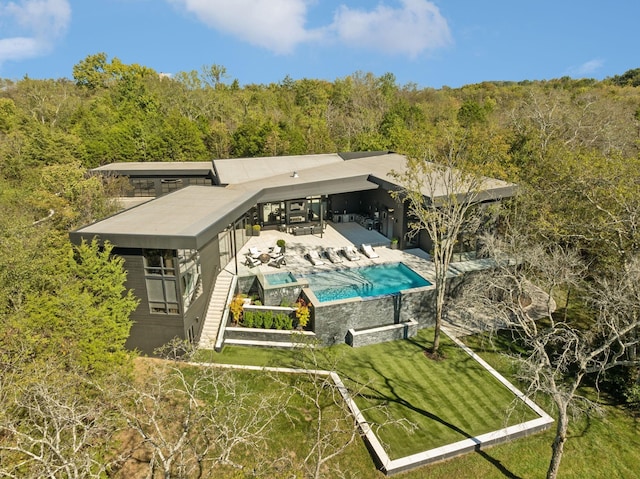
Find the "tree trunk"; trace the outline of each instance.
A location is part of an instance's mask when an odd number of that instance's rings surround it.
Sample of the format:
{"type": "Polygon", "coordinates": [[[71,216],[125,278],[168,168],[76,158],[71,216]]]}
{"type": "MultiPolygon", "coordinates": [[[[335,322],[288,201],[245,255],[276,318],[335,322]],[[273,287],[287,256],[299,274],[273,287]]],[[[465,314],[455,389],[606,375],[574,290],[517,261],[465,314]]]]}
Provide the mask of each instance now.
{"type": "Polygon", "coordinates": [[[568,420],[567,411],[567,405],[563,403],[559,408],[558,413],[556,432],[556,435],[552,445],[552,455],[547,474],[547,479],[556,479],[559,471],[560,463],[561,462],[565,444],[567,437],[568,420]]]}
{"type": "MultiPolygon", "coordinates": [[[[432,353],[436,354],[438,351],[440,343],[440,338],[442,319],[444,306],[445,286],[444,281],[440,278],[436,277],[436,305],[435,324],[434,339],[432,349],[432,353]]],[[[435,274],[438,276],[438,273],[435,274]]]]}

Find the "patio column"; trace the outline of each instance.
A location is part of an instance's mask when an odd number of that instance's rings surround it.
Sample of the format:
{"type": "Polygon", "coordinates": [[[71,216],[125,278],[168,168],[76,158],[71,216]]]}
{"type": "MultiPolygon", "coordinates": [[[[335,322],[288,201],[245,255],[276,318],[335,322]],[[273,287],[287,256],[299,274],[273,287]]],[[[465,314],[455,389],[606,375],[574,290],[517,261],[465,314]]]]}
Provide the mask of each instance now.
{"type": "Polygon", "coordinates": [[[323,232],[324,226],[323,213],[324,215],[323,208],[323,197],[321,194],[320,201],[320,234],[321,240],[323,237],[323,232]]]}

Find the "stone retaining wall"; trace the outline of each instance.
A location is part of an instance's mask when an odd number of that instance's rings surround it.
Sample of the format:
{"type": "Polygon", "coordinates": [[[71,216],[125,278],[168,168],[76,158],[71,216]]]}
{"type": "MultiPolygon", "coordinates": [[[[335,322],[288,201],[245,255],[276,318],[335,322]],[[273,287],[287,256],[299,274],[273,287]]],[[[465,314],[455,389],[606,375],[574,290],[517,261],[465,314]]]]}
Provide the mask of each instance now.
{"type": "Polygon", "coordinates": [[[418,330],[418,323],[412,320],[405,323],[394,324],[361,330],[350,329],[347,334],[346,342],[353,347],[363,346],[412,337],[416,335],[418,330]]]}

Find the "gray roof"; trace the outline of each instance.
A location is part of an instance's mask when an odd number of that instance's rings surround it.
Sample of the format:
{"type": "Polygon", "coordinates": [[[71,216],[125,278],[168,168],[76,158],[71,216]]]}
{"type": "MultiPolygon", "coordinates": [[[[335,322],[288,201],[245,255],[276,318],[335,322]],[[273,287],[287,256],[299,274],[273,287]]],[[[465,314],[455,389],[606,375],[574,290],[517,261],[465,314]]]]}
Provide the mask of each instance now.
{"type": "Polygon", "coordinates": [[[192,176],[194,175],[205,176],[213,174],[213,165],[211,161],[206,162],[130,162],[114,163],[98,167],[91,171],[102,173],[100,174],[111,173],[119,175],[135,177],[138,176],[165,176],[169,175],[186,176],[192,176]]]}
{"type": "MultiPolygon", "coordinates": [[[[279,201],[314,196],[367,190],[382,187],[392,189],[398,185],[390,171],[405,172],[407,159],[402,155],[389,153],[345,160],[336,154],[296,156],[267,158],[246,158],[235,160],[214,160],[215,168],[225,181],[235,180],[227,186],[190,186],[125,211],[71,233],[71,239],[75,242],[95,236],[123,247],[170,248],[198,248],[206,244],[233,221],[258,202],[279,201]]],[[[498,180],[488,179],[486,199],[512,196],[517,186],[498,180]]]]}
{"type": "Polygon", "coordinates": [[[116,245],[126,247],[165,248],[197,248],[205,244],[239,216],[238,209],[248,210],[256,201],[257,193],[210,186],[189,186],[122,212],[98,222],[81,228],[70,234],[72,241],[79,242],[83,238],[97,237],[102,241],[107,240],[116,245]]]}
{"type": "Polygon", "coordinates": [[[343,159],[337,154],[317,154],[311,155],[268,157],[225,159],[212,160],[220,184],[229,185],[261,180],[279,175],[292,175],[294,171],[299,171],[310,168],[342,163],[343,159]]]}

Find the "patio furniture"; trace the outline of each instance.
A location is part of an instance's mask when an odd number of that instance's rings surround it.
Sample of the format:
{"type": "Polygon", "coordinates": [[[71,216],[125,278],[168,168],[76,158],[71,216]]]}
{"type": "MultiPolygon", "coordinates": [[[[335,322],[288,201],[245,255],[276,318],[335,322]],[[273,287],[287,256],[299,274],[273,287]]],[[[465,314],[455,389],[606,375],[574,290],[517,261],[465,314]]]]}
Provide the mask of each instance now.
{"type": "Polygon", "coordinates": [[[305,256],[311,263],[315,266],[323,265],[324,263],[321,259],[317,251],[315,250],[309,250],[305,256]]]}
{"type": "Polygon", "coordinates": [[[333,248],[326,248],[325,251],[325,255],[329,260],[332,263],[340,263],[343,261],[342,260],[337,253],[333,248]]]}
{"type": "Polygon", "coordinates": [[[355,248],[351,246],[347,246],[342,249],[343,254],[348,260],[352,261],[356,261],[360,259],[360,257],[358,253],[355,248]]]}
{"type": "Polygon", "coordinates": [[[262,262],[260,259],[252,257],[249,253],[246,257],[245,264],[246,266],[253,267],[258,266],[262,264],[262,262]]]}
{"type": "Polygon", "coordinates": [[[249,255],[253,258],[257,258],[263,253],[256,247],[250,247],[249,250],[249,255]]]}
{"type": "Polygon", "coordinates": [[[283,252],[281,247],[279,246],[274,246],[269,253],[269,255],[271,258],[275,258],[280,256],[283,255],[283,252]]]}
{"type": "Polygon", "coordinates": [[[379,258],[379,256],[373,249],[370,244],[362,244],[361,248],[363,253],[369,258],[371,259],[375,258],[379,258]]]}
{"type": "Polygon", "coordinates": [[[257,259],[263,263],[267,263],[273,258],[267,253],[261,253],[258,257],[257,259]]]}
{"type": "Polygon", "coordinates": [[[293,227],[291,231],[292,234],[296,236],[313,234],[314,232],[314,226],[304,226],[300,227],[293,227]]]}
{"type": "Polygon", "coordinates": [[[278,268],[279,268],[283,265],[286,265],[285,255],[283,254],[282,254],[278,256],[271,259],[271,260],[268,264],[268,266],[272,266],[278,268]]]}

